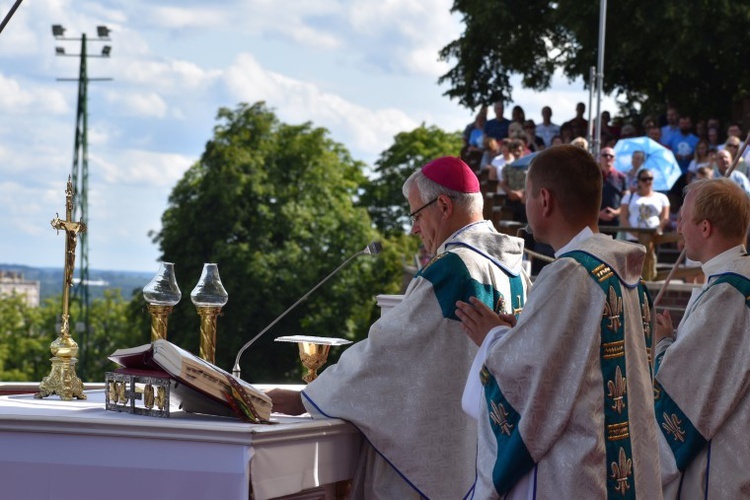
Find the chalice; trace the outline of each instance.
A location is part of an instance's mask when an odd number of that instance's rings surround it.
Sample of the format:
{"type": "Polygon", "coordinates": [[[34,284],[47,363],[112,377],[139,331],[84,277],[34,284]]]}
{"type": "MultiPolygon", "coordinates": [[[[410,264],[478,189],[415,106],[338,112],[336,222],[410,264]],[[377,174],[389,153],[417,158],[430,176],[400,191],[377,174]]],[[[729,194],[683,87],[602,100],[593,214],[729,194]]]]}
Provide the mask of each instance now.
{"type": "Polygon", "coordinates": [[[331,346],[348,345],[351,341],[339,338],[319,337],[299,335],[285,336],[276,338],[275,341],[284,342],[294,342],[298,344],[300,359],[307,372],[302,378],[306,383],[310,383],[317,378],[317,370],[326,363],[331,346]]]}

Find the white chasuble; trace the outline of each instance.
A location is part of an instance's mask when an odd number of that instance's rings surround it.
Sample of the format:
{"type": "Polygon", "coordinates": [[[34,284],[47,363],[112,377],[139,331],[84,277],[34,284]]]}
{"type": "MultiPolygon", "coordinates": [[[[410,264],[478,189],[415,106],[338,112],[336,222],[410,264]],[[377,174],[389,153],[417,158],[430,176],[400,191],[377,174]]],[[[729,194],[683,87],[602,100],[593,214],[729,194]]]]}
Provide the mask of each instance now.
{"type": "Polygon", "coordinates": [[[463,386],[477,348],[462,330],[455,314],[455,302],[477,296],[493,309],[499,303],[506,304],[506,312],[511,308],[511,281],[518,285],[516,293],[522,301],[529,281],[522,272],[522,240],[499,234],[488,222],[479,222],[464,228],[443,244],[435,257],[411,282],[402,301],[372,325],[367,338],[347,348],[337,364],[328,367],[303,392],[303,403],[314,417],[326,416],[346,419],[358,427],[365,436],[368,448],[362,453],[367,464],[360,464],[360,473],[355,480],[353,498],[409,498],[462,499],[472,494],[476,476],[476,423],[462,412],[460,403],[463,386]]]}
{"type": "Polygon", "coordinates": [[[675,340],[663,339],[657,347],[655,368],[656,390],[655,414],[660,433],[664,497],[671,499],[729,499],[750,498],[750,258],[738,248],[734,257],[715,274],[709,275],[707,282],[687,311],[678,328],[675,340]]]}
{"type": "Polygon", "coordinates": [[[566,246],[564,254],[543,269],[534,283],[515,327],[508,329],[489,347],[481,377],[485,396],[480,400],[477,498],[538,498],[542,499],[661,498],[657,433],[653,412],[653,395],[648,348],[651,338],[648,294],[639,282],[645,250],[639,245],[619,241],[596,233],[566,246]]]}

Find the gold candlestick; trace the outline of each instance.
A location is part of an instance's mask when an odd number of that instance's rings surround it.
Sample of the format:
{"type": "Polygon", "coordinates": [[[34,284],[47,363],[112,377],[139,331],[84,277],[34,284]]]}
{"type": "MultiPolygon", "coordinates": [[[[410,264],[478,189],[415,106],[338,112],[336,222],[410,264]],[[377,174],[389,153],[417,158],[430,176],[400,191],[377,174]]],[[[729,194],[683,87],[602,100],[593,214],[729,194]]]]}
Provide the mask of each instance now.
{"type": "Polygon", "coordinates": [[[200,343],[199,356],[210,363],[215,364],[216,333],[217,329],[217,318],[221,311],[221,307],[213,306],[215,307],[197,307],[197,311],[201,319],[200,330],[200,343]]]}
{"type": "Polygon", "coordinates": [[[201,318],[200,335],[200,349],[199,354],[201,358],[213,364],[215,363],[216,334],[217,317],[228,300],[228,295],[222,284],[219,274],[217,263],[205,263],[202,272],[200,279],[191,293],[191,298],[201,318]]]}
{"type": "Polygon", "coordinates": [[[167,333],[168,317],[171,313],[173,309],[173,306],[158,305],[152,304],[148,304],[147,309],[152,318],[151,327],[151,343],[158,339],[167,340],[167,333]]]}
{"type": "Polygon", "coordinates": [[[52,227],[57,231],[62,230],[66,232],[65,256],[61,324],[60,336],[51,343],[50,349],[53,356],[51,360],[52,367],[49,375],[42,380],[39,387],[39,392],[34,395],[37,400],[56,393],[62,400],[86,399],[83,389],[83,384],[74,371],[77,362],[78,346],[69,333],[69,298],[75,260],[75,249],[77,242],[77,235],[86,231],[86,225],[81,221],[77,223],[72,221],[73,203],[73,186],[69,175],[66,191],[66,220],[61,220],[58,213],[51,223],[52,227]]]}

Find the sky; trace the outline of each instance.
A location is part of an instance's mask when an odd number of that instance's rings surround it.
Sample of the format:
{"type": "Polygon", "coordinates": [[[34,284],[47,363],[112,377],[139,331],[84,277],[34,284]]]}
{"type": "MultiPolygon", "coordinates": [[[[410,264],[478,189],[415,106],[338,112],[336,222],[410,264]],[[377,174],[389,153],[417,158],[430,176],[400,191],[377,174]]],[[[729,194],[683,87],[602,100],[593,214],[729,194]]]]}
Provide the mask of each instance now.
{"type": "MultiPolygon", "coordinates": [[[[448,131],[463,130],[476,113],[443,95],[447,89],[436,81],[451,68],[450,62],[438,61],[438,50],[460,36],[463,26],[459,16],[450,12],[453,0],[218,0],[211,2],[188,0],[104,0],[98,1],[24,0],[0,37],[0,263],[62,268],[64,261],[64,234],[57,234],[49,222],[58,214],[64,218],[66,182],[72,171],[78,83],[56,79],[78,77],[80,57],[55,57],[55,47],[63,47],[67,54],[80,55],[81,41],[54,40],[50,26],[58,23],[66,28],[65,37],[78,38],[87,34],[87,54],[100,54],[104,45],[111,46],[111,58],[87,58],[88,77],[113,79],[88,83],[88,256],[90,269],[156,272],[161,252],[148,233],[157,231],[171,191],[188,167],[198,160],[213,132],[219,107],[235,108],[239,103],[265,101],[283,123],[296,124],[307,122],[327,129],[334,140],[344,145],[355,158],[371,166],[398,133],[415,129],[423,123],[448,131]],[[97,25],[110,28],[110,42],[97,41],[97,25]]],[[[541,93],[521,89],[517,79],[511,102],[506,105],[506,118],[513,104],[523,106],[527,117],[539,122],[541,106],[551,105],[555,124],[573,118],[576,102],[590,102],[583,83],[555,75],[551,89],[541,93]]],[[[5,18],[15,1],[0,0],[0,18],[5,18]]],[[[601,110],[617,111],[613,99],[605,98],[601,110]]]]}

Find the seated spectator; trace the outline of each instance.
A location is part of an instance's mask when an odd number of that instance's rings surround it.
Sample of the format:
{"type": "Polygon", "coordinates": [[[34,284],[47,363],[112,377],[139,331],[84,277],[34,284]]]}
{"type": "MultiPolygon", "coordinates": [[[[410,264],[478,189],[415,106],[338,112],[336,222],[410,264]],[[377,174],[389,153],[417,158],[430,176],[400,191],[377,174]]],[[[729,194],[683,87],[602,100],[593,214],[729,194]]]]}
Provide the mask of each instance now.
{"type": "Polygon", "coordinates": [[[588,151],[588,141],[583,137],[575,137],[570,143],[570,144],[581,148],[587,151],[588,151]]]}
{"type": "Polygon", "coordinates": [[[526,142],[529,150],[533,152],[537,152],[543,150],[545,146],[544,140],[540,137],[536,135],[536,126],[533,120],[526,120],[524,123],[524,129],[526,136],[526,142]]]}
{"type": "Polygon", "coordinates": [[[574,138],[573,133],[572,127],[568,123],[564,123],[564,124],[560,126],[560,137],[563,144],[569,144],[572,140],[574,138]]]}
{"type": "Polygon", "coordinates": [[[552,111],[549,106],[544,106],[541,111],[543,120],[542,123],[538,124],[536,130],[536,134],[543,139],[546,147],[552,146],[553,138],[560,135],[560,126],[551,122],[552,111]]]}
{"type": "MultiPolygon", "coordinates": [[[[512,211],[514,220],[520,222],[527,222],[525,210],[524,198],[526,174],[529,164],[521,165],[512,162],[503,166],[501,185],[506,194],[505,206],[512,211]]],[[[513,140],[509,145],[512,151],[520,152],[522,145],[517,140],[514,144],[513,140]]]]}
{"type": "Polygon", "coordinates": [[[480,164],[480,170],[490,168],[491,163],[494,158],[501,153],[500,141],[491,137],[485,137],[485,146],[483,155],[480,164]]]}
{"type": "MultiPolygon", "coordinates": [[[[500,153],[492,159],[488,174],[488,178],[491,180],[495,180],[500,181],[502,178],[502,170],[505,165],[513,162],[517,158],[511,152],[509,146],[511,139],[507,138],[499,141],[500,147],[500,153]]],[[[497,188],[501,188],[499,184],[497,188]]]]}
{"type": "Polygon", "coordinates": [[[620,137],[621,138],[632,138],[637,136],[637,132],[635,127],[631,124],[626,124],[621,128],[620,137]]]}
{"type": "MultiPolygon", "coordinates": [[[[636,191],[627,193],[622,199],[620,210],[620,219],[622,227],[647,228],[657,229],[661,233],[669,223],[670,203],[666,195],[653,190],[653,172],[647,169],[641,169],[637,175],[638,185],[636,191]]],[[[639,242],[638,234],[628,232],[624,235],[628,241],[639,242]]]]}
{"type": "Polygon", "coordinates": [[[523,125],[526,120],[524,111],[522,107],[518,105],[513,107],[512,112],[511,121],[523,125]]]}
{"type": "MultiPolygon", "coordinates": [[[[739,137],[733,135],[728,137],[724,145],[724,149],[728,150],[731,154],[733,159],[739,154],[739,150],[741,142],[739,137]]],[[[748,167],[744,159],[741,156],[734,170],[743,174],[746,176],[748,175],[748,167]]]]}
{"type": "MultiPolygon", "coordinates": [[[[716,171],[714,173],[714,177],[725,177],[732,163],[732,154],[728,148],[717,152],[715,158],[716,171]]],[[[750,180],[743,174],[735,169],[730,173],[728,178],[737,184],[750,196],[750,180]]]]}
{"type": "Polygon", "coordinates": [[[465,128],[463,135],[464,145],[459,156],[476,172],[481,170],[481,161],[484,150],[484,129],[487,118],[487,106],[482,106],[474,121],[465,128]]]}
{"type": "Polygon", "coordinates": [[[705,165],[697,167],[693,181],[694,180],[705,179],[710,179],[714,178],[714,170],[712,165],[705,165]]]}
{"type": "Polygon", "coordinates": [[[628,188],[630,192],[635,192],[638,187],[638,176],[639,172],[643,165],[645,161],[645,151],[634,151],[631,156],[631,169],[625,174],[626,176],[628,188]]]}
{"type": "Polygon", "coordinates": [[[698,140],[700,141],[696,144],[694,156],[688,167],[687,182],[691,182],[698,168],[704,166],[711,168],[714,154],[709,152],[709,146],[707,140],[698,140]]]}
{"type": "Polygon", "coordinates": [[[499,140],[508,137],[508,127],[511,121],[503,117],[504,111],[504,101],[497,101],[494,105],[494,110],[496,117],[487,121],[485,127],[485,136],[499,140]]]}

